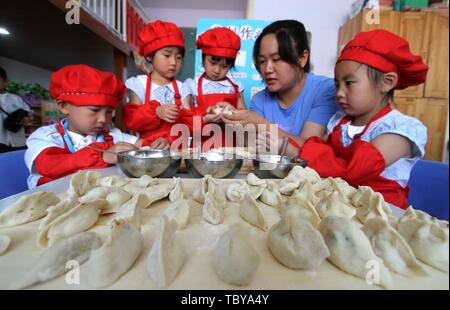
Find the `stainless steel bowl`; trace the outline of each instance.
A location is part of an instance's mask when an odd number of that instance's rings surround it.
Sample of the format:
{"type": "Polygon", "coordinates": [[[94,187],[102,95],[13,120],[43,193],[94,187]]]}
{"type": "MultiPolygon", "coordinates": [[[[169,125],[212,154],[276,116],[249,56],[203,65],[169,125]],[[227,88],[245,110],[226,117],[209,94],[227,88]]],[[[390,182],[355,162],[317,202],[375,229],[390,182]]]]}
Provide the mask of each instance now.
{"type": "Polygon", "coordinates": [[[196,154],[191,154],[187,157],[184,158],[187,170],[189,172],[195,177],[200,178],[206,175],[210,175],[216,178],[231,178],[235,176],[240,170],[244,159],[238,157],[234,154],[230,154],[226,153],[225,154],[212,151],[196,154]]]}
{"type": "Polygon", "coordinates": [[[118,165],[124,174],[125,174],[129,177],[140,177],[144,175],[148,175],[152,177],[171,178],[177,173],[181,163],[181,153],[171,151],[153,150],[135,150],[133,151],[127,151],[118,153],[118,165]]]}
{"type": "Polygon", "coordinates": [[[258,155],[253,161],[253,165],[256,175],[260,178],[278,178],[280,179],[286,177],[293,168],[295,166],[299,166],[306,167],[307,161],[303,159],[285,156],[284,155],[280,163],[280,155],[258,155]]]}

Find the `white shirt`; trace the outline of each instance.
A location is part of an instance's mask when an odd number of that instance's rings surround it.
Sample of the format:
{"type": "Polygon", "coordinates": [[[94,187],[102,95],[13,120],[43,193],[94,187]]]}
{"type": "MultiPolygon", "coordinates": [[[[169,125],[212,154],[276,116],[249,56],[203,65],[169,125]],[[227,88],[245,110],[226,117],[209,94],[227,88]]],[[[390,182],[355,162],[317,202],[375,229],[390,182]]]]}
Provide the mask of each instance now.
{"type": "MultiPolygon", "coordinates": [[[[13,147],[17,147],[24,146],[26,143],[25,132],[23,127],[16,133],[4,129],[3,124],[4,120],[7,116],[4,112],[0,110],[0,143],[8,145],[13,147]]],[[[31,110],[29,106],[17,95],[6,92],[0,95],[0,105],[6,112],[11,113],[18,109],[22,109],[30,112],[31,110]]]]}
{"type": "MultiPolygon", "coordinates": [[[[153,82],[151,84],[151,89],[150,100],[154,100],[158,101],[161,105],[170,104],[175,104],[175,100],[174,98],[175,92],[172,83],[164,85],[159,85],[153,82]]],[[[132,77],[126,80],[126,85],[127,89],[131,90],[138,96],[142,103],[145,103],[145,98],[147,82],[147,75],[138,75],[140,76],[132,77]]],[[[189,94],[183,91],[183,83],[180,81],[176,81],[182,100],[189,94]]]]}
{"type": "MultiPolygon", "coordinates": [[[[26,143],[28,148],[25,154],[25,162],[31,174],[28,178],[28,184],[29,188],[34,188],[37,184],[38,181],[41,176],[35,170],[33,164],[38,155],[45,149],[51,147],[55,147],[64,148],[65,146],[63,138],[57,130],[58,123],[42,127],[41,127],[31,134],[26,143]]],[[[97,141],[98,136],[90,136],[92,135],[83,136],[74,132],[68,131],[71,140],[76,151],[77,151],[92,143],[97,141]]],[[[109,129],[109,131],[114,143],[121,142],[126,142],[134,144],[139,139],[136,137],[122,132],[116,128],[109,129]]]]}

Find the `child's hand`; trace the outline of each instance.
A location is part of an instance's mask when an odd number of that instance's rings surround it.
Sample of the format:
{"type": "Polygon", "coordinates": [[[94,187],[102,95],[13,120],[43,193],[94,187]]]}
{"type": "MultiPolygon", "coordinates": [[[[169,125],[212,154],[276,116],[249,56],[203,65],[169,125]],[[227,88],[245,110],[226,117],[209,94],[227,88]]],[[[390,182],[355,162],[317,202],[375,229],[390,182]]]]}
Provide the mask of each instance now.
{"type": "MultiPolygon", "coordinates": [[[[135,145],[130,143],[124,142],[119,142],[115,144],[110,148],[107,150],[116,153],[124,151],[130,151],[138,149],[139,148],[135,145]]],[[[116,164],[118,160],[117,155],[111,154],[113,153],[104,152],[103,155],[103,159],[106,163],[111,164],[116,164]]]]}
{"type": "Polygon", "coordinates": [[[176,105],[172,104],[168,104],[166,105],[162,105],[157,107],[156,109],[156,113],[159,118],[165,121],[170,123],[174,123],[176,120],[178,116],[179,111],[176,105]]]}
{"type": "Polygon", "coordinates": [[[236,110],[236,108],[228,102],[224,101],[222,101],[217,103],[216,103],[215,107],[218,108],[219,108],[223,111],[221,112],[232,111],[236,110]]]}
{"type": "Polygon", "coordinates": [[[165,150],[169,150],[170,145],[167,139],[161,137],[152,142],[152,143],[150,146],[150,148],[155,149],[165,150]]]}
{"type": "Polygon", "coordinates": [[[215,106],[211,106],[207,108],[205,117],[204,115],[203,117],[203,121],[206,123],[217,123],[221,121],[221,113],[215,113],[214,108],[215,110],[215,106]]]}

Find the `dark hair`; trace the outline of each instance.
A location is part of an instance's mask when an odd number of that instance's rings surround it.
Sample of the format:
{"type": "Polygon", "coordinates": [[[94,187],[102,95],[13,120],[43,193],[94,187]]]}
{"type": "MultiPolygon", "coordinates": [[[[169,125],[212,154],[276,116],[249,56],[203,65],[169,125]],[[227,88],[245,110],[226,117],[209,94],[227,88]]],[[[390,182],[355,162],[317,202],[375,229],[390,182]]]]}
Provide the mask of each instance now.
{"type": "MultiPolygon", "coordinates": [[[[367,72],[369,80],[373,82],[376,85],[382,80],[385,73],[382,72],[370,66],[366,65],[367,69],[367,72]]],[[[394,96],[395,88],[392,88],[386,95],[384,98],[384,103],[386,104],[393,100],[394,98],[394,96]]]]}
{"type": "Polygon", "coordinates": [[[0,78],[6,81],[7,79],[8,81],[8,77],[6,72],[1,66],[0,68],[0,78]]]}
{"type": "MultiPolygon", "coordinates": [[[[171,46],[165,46],[161,48],[146,55],[145,58],[150,57],[148,58],[153,58],[153,57],[157,51],[158,51],[164,48],[169,47],[173,47],[171,46]]],[[[185,55],[185,49],[179,46],[173,46],[178,48],[182,56],[183,59],[185,55]]]]}
{"type": "MultiPolygon", "coordinates": [[[[233,69],[235,66],[235,59],[233,58],[229,58],[225,57],[217,56],[210,55],[213,61],[222,62],[220,61],[224,60],[226,64],[230,66],[230,69],[233,69]]],[[[205,59],[206,56],[210,54],[206,54],[202,53],[202,63],[204,63],[205,59]]]]}
{"type": "MultiPolygon", "coordinates": [[[[269,34],[275,34],[278,44],[278,52],[281,59],[290,64],[298,66],[298,60],[303,54],[305,50],[310,51],[307,35],[304,25],[300,22],[296,20],[279,20],[281,21],[276,21],[264,28],[256,40],[253,51],[253,59],[255,66],[260,74],[260,70],[259,55],[261,42],[263,37],[269,34]]],[[[308,59],[303,69],[306,73],[310,71],[310,56],[308,59]]]]}

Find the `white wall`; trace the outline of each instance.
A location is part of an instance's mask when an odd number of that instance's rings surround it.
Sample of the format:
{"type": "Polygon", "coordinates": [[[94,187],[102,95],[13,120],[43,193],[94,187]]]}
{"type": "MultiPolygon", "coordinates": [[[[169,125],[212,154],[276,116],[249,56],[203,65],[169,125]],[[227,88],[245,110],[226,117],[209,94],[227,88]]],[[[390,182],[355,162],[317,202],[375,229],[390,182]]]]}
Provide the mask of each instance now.
{"type": "Polygon", "coordinates": [[[19,81],[23,83],[37,83],[45,88],[49,88],[50,78],[52,72],[38,67],[33,66],[0,56],[0,66],[4,68],[8,75],[9,80],[15,80],[19,81]]]}
{"type": "Polygon", "coordinates": [[[304,24],[306,29],[312,33],[311,60],[313,67],[313,73],[334,77],[334,66],[337,55],[337,47],[339,27],[345,24],[351,11],[351,6],[356,0],[279,0],[275,2],[272,0],[249,0],[248,7],[247,18],[275,21],[281,19],[295,19],[300,21],[304,24]]]}
{"type": "Polygon", "coordinates": [[[203,18],[219,18],[240,19],[245,18],[245,12],[241,10],[242,11],[232,10],[215,10],[207,9],[209,10],[199,9],[186,9],[164,8],[159,8],[145,7],[145,11],[151,21],[158,19],[172,22],[176,24],[180,27],[191,28],[196,28],[197,20],[203,18]]]}

